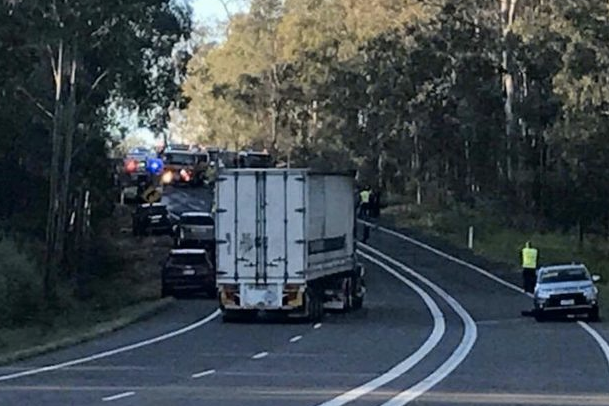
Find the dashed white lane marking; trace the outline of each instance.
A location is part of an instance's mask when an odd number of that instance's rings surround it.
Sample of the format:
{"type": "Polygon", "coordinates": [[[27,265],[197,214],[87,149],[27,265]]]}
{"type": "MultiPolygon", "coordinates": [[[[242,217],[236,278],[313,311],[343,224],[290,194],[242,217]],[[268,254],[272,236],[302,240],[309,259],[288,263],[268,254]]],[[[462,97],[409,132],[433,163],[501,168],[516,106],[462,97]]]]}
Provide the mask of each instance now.
{"type": "Polygon", "coordinates": [[[411,387],[401,392],[380,406],[401,406],[405,405],[428,391],[444,379],[451,373],[464,361],[471,351],[477,339],[477,327],[473,319],[461,304],[440,287],[402,263],[369,246],[362,244],[362,247],[378,256],[412,276],[418,279],[446,301],[449,306],[457,313],[462,320],[464,325],[464,330],[462,339],[457,347],[446,361],[442,365],[429,375],[411,387]]]}
{"type": "Polygon", "coordinates": [[[293,337],[289,340],[290,343],[294,343],[297,342],[302,339],[302,336],[300,335],[293,337]]]}
{"type": "MultiPolygon", "coordinates": [[[[393,230],[378,226],[368,222],[357,220],[361,223],[372,226],[385,233],[396,237],[434,253],[437,255],[475,271],[499,283],[508,288],[533,298],[531,293],[526,292],[521,288],[496,276],[484,269],[468,262],[455,257],[440,250],[410,237],[404,235],[393,230]]],[[[609,343],[593,328],[588,324],[578,320],[579,325],[596,341],[604,355],[606,361],[609,367],[609,343]]]]}
{"type": "Polygon", "coordinates": [[[318,329],[322,327],[322,323],[316,323],[313,327],[314,329],[318,329]]]}
{"type": "Polygon", "coordinates": [[[261,352],[257,354],[256,353],[253,357],[252,355],[252,359],[260,359],[265,357],[269,355],[269,353],[267,352],[261,352]]]}
{"type": "Polygon", "coordinates": [[[113,401],[132,396],[136,395],[135,394],[135,392],[131,391],[129,392],[125,392],[118,394],[102,398],[102,401],[106,402],[111,401],[113,401]]]}
{"type": "Polygon", "coordinates": [[[405,284],[422,298],[432,316],[434,325],[431,333],[422,346],[417,349],[414,353],[381,375],[363,384],[317,406],[341,406],[369,393],[388,383],[404,374],[421,362],[440,342],[445,332],[445,321],[444,316],[437,304],[431,297],[431,296],[417,285],[392,268],[367,254],[359,252],[360,255],[383,269],[405,284]]]}
{"type": "Polygon", "coordinates": [[[203,319],[177,330],[159,336],[122,347],[98,353],[85,357],[57,364],[45,366],[11,374],[0,376],[0,381],[6,381],[16,379],[22,377],[53,371],[72,366],[82,364],[121,353],[126,352],[167,340],[186,333],[204,325],[212,321],[220,315],[221,311],[218,309],[203,319]]]}
{"type": "Polygon", "coordinates": [[[192,374],[192,378],[198,378],[214,374],[217,371],[214,369],[210,369],[212,370],[208,370],[198,373],[192,374]]]}

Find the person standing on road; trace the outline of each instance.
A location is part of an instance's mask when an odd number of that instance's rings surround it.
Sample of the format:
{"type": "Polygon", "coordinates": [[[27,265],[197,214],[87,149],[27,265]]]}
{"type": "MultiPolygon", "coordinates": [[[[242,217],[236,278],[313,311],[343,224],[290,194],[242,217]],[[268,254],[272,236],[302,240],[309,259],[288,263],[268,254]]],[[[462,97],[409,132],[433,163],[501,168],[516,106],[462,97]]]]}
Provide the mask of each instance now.
{"type": "Polygon", "coordinates": [[[370,199],[371,191],[370,193],[370,189],[367,185],[367,187],[363,189],[360,193],[360,215],[364,217],[368,217],[369,213],[370,199]]]}
{"type": "Polygon", "coordinates": [[[530,241],[527,241],[524,247],[521,252],[522,256],[522,265],[523,285],[523,289],[527,292],[533,293],[536,281],[536,274],[538,258],[538,251],[536,248],[532,248],[530,241]]]}

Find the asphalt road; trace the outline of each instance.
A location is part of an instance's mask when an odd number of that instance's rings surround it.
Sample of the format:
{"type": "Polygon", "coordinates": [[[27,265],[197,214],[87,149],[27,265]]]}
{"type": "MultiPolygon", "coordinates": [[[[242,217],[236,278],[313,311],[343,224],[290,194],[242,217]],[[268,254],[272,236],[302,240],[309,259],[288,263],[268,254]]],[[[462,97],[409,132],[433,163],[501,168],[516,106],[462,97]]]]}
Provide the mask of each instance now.
{"type": "MultiPolygon", "coordinates": [[[[215,314],[216,304],[214,300],[182,300],[158,316],[92,342],[0,369],[0,405],[92,405],[99,404],[134,405],[242,405],[279,406],[400,405],[409,400],[418,405],[609,405],[609,367],[598,343],[575,322],[550,322],[539,324],[519,313],[530,306],[529,298],[469,268],[377,229],[362,251],[366,256],[368,296],[363,310],[351,314],[329,314],[320,325],[273,322],[246,324],[223,324],[215,314]]],[[[173,213],[211,209],[209,193],[203,189],[174,188],[163,198],[173,213]]],[[[604,335],[604,322],[593,326],[604,335]]]]}

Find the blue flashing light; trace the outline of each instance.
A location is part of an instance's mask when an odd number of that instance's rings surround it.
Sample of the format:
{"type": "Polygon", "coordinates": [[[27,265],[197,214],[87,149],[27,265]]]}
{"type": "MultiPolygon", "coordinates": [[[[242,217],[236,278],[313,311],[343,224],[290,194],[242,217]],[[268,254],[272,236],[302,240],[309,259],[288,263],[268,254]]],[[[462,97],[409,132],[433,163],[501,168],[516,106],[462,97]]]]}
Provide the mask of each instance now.
{"type": "Polygon", "coordinates": [[[154,174],[160,174],[163,169],[163,163],[161,159],[156,158],[152,158],[147,160],[146,165],[146,170],[151,173],[154,174]]]}

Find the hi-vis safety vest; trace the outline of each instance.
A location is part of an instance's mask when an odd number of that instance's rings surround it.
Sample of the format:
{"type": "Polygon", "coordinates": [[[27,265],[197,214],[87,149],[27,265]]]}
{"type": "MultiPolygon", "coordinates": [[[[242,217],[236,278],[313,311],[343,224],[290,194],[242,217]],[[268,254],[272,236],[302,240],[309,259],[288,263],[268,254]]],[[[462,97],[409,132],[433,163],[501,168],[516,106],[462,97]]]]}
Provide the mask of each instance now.
{"type": "Polygon", "coordinates": [[[537,268],[537,264],[538,250],[534,248],[523,248],[522,251],[522,267],[524,268],[535,269],[537,268]]]}
{"type": "Polygon", "coordinates": [[[360,193],[360,198],[362,203],[369,203],[370,193],[369,191],[365,190],[361,192],[360,193]]]}

